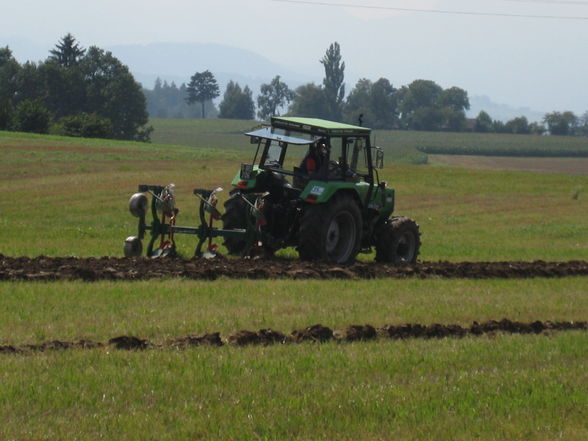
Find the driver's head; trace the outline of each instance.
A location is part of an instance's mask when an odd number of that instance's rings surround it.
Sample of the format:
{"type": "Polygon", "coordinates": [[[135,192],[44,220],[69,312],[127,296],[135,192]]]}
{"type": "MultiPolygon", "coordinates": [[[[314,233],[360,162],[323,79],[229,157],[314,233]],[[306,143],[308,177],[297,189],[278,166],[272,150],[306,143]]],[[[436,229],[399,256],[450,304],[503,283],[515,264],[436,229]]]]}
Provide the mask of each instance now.
{"type": "Polygon", "coordinates": [[[326,141],[324,138],[320,138],[316,143],[316,152],[321,156],[326,156],[327,154],[328,149],[326,141]]]}

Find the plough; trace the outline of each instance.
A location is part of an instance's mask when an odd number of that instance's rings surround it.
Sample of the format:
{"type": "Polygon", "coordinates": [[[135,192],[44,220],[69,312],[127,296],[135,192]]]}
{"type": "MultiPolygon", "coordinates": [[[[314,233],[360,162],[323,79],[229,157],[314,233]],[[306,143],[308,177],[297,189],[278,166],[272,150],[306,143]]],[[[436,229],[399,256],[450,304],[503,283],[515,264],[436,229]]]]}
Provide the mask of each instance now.
{"type": "Polygon", "coordinates": [[[126,257],[138,257],[144,252],[142,242],[149,231],[150,236],[145,255],[152,258],[175,255],[176,251],[175,234],[182,234],[194,235],[199,238],[193,254],[197,257],[213,258],[217,253],[217,245],[212,242],[215,237],[235,238],[246,243],[242,255],[247,255],[254,246],[261,241],[262,235],[259,226],[262,222],[256,222],[251,219],[263,220],[263,214],[250,202],[239,193],[234,197],[242,197],[249,207],[250,211],[246,228],[237,228],[229,229],[217,228],[213,226],[214,221],[221,220],[222,215],[216,207],[218,200],[216,194],[223,190],[220,186],[214,190],[194,189],[193,193],[199,200],[199,215],[200,225],[196,227],[182,226],[175,225],[179,210],[175,205],[174,183],[165,186],[141,184],[138,188],[138,192],[132,195],[129,201],[129,210],[133,216],[138,217],[138,235],[126,238],[124,246],[124,253],[126,257]],[[150,210],[151,216],[151,223],[146,222],[150,210]],[[202,250],[207,241],[206,250],[202,250]],[[150,204],[147,194],[151,196],[150,204]]]}

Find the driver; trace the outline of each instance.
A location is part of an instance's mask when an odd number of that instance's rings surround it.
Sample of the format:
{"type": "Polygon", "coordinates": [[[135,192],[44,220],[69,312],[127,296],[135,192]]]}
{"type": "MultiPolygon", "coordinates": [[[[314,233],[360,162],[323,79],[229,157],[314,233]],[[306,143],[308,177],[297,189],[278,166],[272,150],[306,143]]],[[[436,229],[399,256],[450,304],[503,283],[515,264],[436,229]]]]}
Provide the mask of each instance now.
{"type": "Polygon", "coordinates": [[[300,164],[300,168],[308,174],[314,174],[318,172],[326,161],[328,149],[325,138],[320,138],[314,143],[310,145],[307,153],[300,164]]]}

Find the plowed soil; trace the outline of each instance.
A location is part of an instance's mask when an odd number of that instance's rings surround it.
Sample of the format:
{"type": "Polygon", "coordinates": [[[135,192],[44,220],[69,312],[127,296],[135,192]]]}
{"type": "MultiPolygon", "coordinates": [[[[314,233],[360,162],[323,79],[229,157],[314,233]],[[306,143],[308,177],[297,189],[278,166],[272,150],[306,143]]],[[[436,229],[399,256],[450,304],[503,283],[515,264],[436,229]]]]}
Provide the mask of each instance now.
{"type": "Polygon", "coordinates": [[[196,346],[222,346],[226,344],[237,346],[283,344],[336,341],[343,342],[369,341],[379,339],[425,339],[493,335],[499,332],[513,334],[541,334],[546,335],[558,331],[588,331],[588,321],[567,322],[537,321],[526,323],[503,319],[499,321],[473,322],[468,328],[457,324],[444,325],[436,323],[428,325],[416,324],[386,325],[380,328],[369,325],[350,325],[341,330],[333,330],[320,324],[313,325],[287,334],[271,329],[262,329],[258,331],[241,330],[223,339],[218,332],[187,336],[169,340],[164,343],[156,344],[144,339],[133,336],[119,336],[111,339],[106,343],[82,340],[72,342],[55,340],[39,344],[17,345],[0,345],[0,354],[21,354],[72,349],[92,349],[106,347],[124,350],[170,349],[183,349],[196,346]]]}
{"type": "Polygon", "coordinates": [[[372,262],[368,263],[357,263],[347,266],[338,266],[326,263],[279,259],[228,259],[220,257],[211,260],[197,259],[162,258],[158,259],[138,258],[131,259],[106,257],[101,258],[47,257],[8,257],[0,254],[0,280],[10,281],[21,280],[80,280],[87,281],[110,280],[137,280],[170,277],[177,277],[200,280],[214,280],[221,277],[240,279],[357,279],[417,277],[422,278],[434,277],[441,278],[472,278],[476,279],[584,276],[588,275],[588,261],[548,262],[540,261],[526,262],[517,261],[509,262],[424,262],[411,265],[397,266],[372,262]]]}

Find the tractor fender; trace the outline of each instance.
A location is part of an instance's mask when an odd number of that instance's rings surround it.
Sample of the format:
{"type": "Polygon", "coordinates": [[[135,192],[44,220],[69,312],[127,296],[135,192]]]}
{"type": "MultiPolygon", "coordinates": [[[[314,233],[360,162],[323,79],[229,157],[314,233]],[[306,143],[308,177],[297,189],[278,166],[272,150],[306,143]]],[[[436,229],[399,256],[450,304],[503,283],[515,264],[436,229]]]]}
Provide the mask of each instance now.
{"type": "Polygon", "coordinates": [[[328,202],[336,194],[344,193],[352,195],[357,200],[360,207],[362,206],[368,191],[369,184],[365,183],[358,183],[338,181],[322,181],[310,180],[301,193],[300,197],[303,201],[314,204],[320,204],[328,202]]]}

